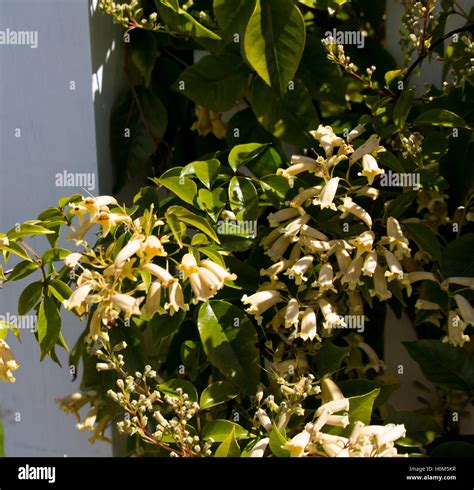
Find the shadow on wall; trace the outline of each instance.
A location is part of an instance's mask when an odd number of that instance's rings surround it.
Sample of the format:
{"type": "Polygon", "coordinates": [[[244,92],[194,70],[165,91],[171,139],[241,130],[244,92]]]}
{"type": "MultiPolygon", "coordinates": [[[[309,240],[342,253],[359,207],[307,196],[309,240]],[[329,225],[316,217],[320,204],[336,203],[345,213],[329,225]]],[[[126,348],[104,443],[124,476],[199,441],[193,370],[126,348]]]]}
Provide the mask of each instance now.
{"type": "Polygon", "coordinates": [[[111,110],[116,97],[126,87],[126,80],[123,70],[123,27],[113,24],[111,17],[103,13],[98,7],[98,0],[89,0],[90,33],[91,43],[92,75],[92,89],[94,105],[97,155],[100,187],[99,194],[111,194],[113,185],[113,170],[111,160],[109,144],[109,123],[111,110]]]}

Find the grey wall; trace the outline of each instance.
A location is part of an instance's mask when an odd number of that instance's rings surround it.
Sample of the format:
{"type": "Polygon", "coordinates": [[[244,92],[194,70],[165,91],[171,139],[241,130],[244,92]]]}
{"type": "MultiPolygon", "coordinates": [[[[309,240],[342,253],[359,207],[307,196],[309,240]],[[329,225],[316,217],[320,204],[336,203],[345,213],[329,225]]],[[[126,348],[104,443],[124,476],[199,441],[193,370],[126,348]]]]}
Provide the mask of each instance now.
{"type": "MultiPolygon", "coordinates": [[[[84,193],[81,188],[63,188],[55,186],[55,174],[63,171],[97,173],[97,164],[91,84],[91,66],[88,7],[86,0],[0,0],[0,30],[38,30],[38,46],[35,50],[27,46],[0,46],[0,229],[5,230],[24,220],[34,218],[39,211],[55,204],[59,197],[77,192],[84,193]],[[21,138],[15,138],[15,128],[21,128],[21,138]],[[70,90],[70,81],[75,81],[75,90],[70,90]]],[[[74,416],[60,412],[54,403],[54,398],[63,396],[77,389],[77,383],[72,383],[67,364],[67,353],[61,352],[62,368],[48,360],[39,365],[38,345],[30,332],[24,331],[21,345],[9,334],[10,344],[21,365],[13,385],[0,383],[0,401],[5,423],[5,449],[8,456],[105,456],[111,453],[111,447],[104,443],[88,444],[88,434],[76,432],[74,416]]],[[[19,282],[0,290],[0,314],[16,314],[16,301],[23,285],[19,282]]],[[[70,346],[86,326],[68,316],[62,323],[66,340],[70,346]]],[[[38,248],[45,247],[45,241],[37,240],[38,248]]]]}

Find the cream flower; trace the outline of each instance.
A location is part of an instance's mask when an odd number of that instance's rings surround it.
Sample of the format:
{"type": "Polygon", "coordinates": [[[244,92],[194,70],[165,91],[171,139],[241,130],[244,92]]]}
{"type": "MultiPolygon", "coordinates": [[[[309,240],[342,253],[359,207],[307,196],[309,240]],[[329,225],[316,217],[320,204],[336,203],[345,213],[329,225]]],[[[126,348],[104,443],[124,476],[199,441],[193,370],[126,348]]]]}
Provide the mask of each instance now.
{"type": "Polygon", "coordinates": [[[379,145],[381,139],[375,134],[369,137],[366,142],[361,145],[354,151],[350,157],[350,162],[351,164],[361,159],[365,155],[382,151],[385,151],[385,148],[379,145]]]}
{"type": "Polygon", "coordinates": [[[286,208],[278,211],[269,215],[268,219],[270,227],[277,227],[283,222],[285,222],[293,218],[300,216],[300,212],[294,208],[286,208]]]}
{"type": "Polygon", "coordinates": [[[345,274],[349,268],[351,264],[351,257],[347,250],[343,249],[337,249],[335,253],[340,273],[339,271],[338,275],[340,275],[345,274]]]}
{"type": "Polygon", "coordinates": [[[102,236],[105,237],[108,235],[112,228],[123,223],[132,223],[130,216],[123,214],[108,212],[102,212],[92,219],[92,223],[99,224],[102,228],[102,236]]]}
{"type": "Polygon", "coordinates": [[[365,131],[365,125],[359,123],[356,127],[349,132],[346,139],[348,143],[350,143],[357,138],[362,135],[365,131]]]}
{"type": "Polygon", "coordinates": [[[454,294],[454,298],[461,314],[462,318],[465,323],[469,325],[474,326],[474,310],[468,300],[463,296],[459,294],[454,294]]]}
{"type": "Polygon", "coordinates": [[[249,305],[246,311],[251,314],[256,316],[258,323],[261,324],[262,318],[262,314],[276,304],[282,300],[280,292],[273,290],[266,290],[264,291],[259,291],[250,296],[244,295],[242,297],[242,301],[245,305],[249,305]]]}
{"type": "Polygon", "coordinates": [[[284,273],[291,278],[294,278],[296,285],[301,285],[302,283],[307,281],[307,277],[304,275],[311,266],[314,259],[314,256],[308,255],[301,258],[290,268],[284,273]]]}
{"type": "Polygon", "coordinates": [[[349,289],[353,290],[359,288],[357,287],[363,284],[363,283],[360,279],[364,259],[362,255],[360,255],[353,259],[349,267],[346,272],[341,279],[341,284],[348,284],[349,289]]]}
{"type": "Polygon", "coordinates": [[[272,245],[265,253],[275,262],[281,259],[288,248],[291,242],[290,238],[283,235],[275,241],[272,245]]]}
{"type": "Polygon", "coordinates": [[[372,277],[373,276],[377,266],[377,252],[375,251],[371,251],[373,252],[368,253],[365,257],[362,269],[362,274],[366,276],[372,277]]]}
{"type": "Polygon", "coordinates": [[[362,221],[370,228],[372,227],[372,219],[369,213],[360,206],[353,201],[351,197],[344,197],[342,200],[342,204],[338,206],[338,209],[342,211],[343,213],[340,218],[343,219],[348,215],[346,214],[352,214],[362,221]]]}
{"type": "Polygon", "coordinates": [[[289,452],[291,457],[301,457],[305,455],[305,450],[309,443],[311,438],[311,434],[307,431],[303,431],[295,436],[289,441],[285,444],[284,448],[289,452]]]}
{"type": "Polygon", "coordinates": [[[374,296],[378,297],[380,301],[385,301],[392,297],[392,293],[388,290],[387,283],[383,268],[379,265],[377,265],[373,278],[374,284],[374,289],[369,289],[370,296],[374,297],[374,296]]]}
{"type": "Polygon", "coordinates": [[[68,310],[76,309],[77,315],[82,316],[87,310],[87,305],[86,300],[88,296],[92,289],[91,284],[85,283],[76,289],[71,295],[69,299],[63,301],[63,306],[68,310]]]}
{"type": "Polygon", "coordinates": [[[374,180],[377,176],[385,173],[385,171],[379,168],[377,162],[373,156],[369,154],[365,154],[362,159],[362,168],[363,168],[362,172],[358,173],[359,176],[363,176],[367,178],[369,185],[372,185],[374,180]]]}
{"type": "Polygon", "coordinates": [[[296,163],[285,169],[277,168],[277,174],[282,176],[288,180],[290,187],[293,187],[294,183],[295,176],[301,173],[305,172],[309,172],[316,173],[320,168],[316,161],[312,159],[306,159],[296,163]]]}
{"type": "Polygon", "coordinates": [[[141,254],[143,254],[148,260],[156,256],[167,256],[167,253],[164,248],[159,238],[153,235],[146,238],[141,245],[140,250],[141,254]]]}
{"type": "Polygon", "coordinates": [[[20,366],[13,355],[9,346],[5,341],[0,339],[0,379],[5,382],[9,381],[13,383],[16,381],[11,371],[17,370],[20,366]]]}
{"type": "Polygon", "coordinates": [[[295,298],[291,298],[286,307],[285,314],[285,328],[297,327],[299,323],[299,301],[295,298]]]}
{"type": "Polygon", "coordinates": [[[327,236],[325,234],[314,228],[305,224],[305,225],[302,226],[301,230],[301,234],[308,237],[318,240],[324,241],[328,241],[329,240],[327,236]]]}
{"type": "Polygon", "coordinates": [[[318,280],[311,285],[314,287],[318,287],[321,293],[330,290],[337,293],[337,291],[334,285],[334,274],[333,269],[330,263],[325,263],[321,268],[318,275],[318,280]]]}
{"type": "MultiPolygon", "coordinates": [[[[311,199],[319,195],[323,187],[321,186],[316,186],[305,189],[300,189],[299,193],[290,201],[289,205],[292,207],[299,208],[307,203],[311,199]]],[[[300,214],[302,212],[299,210],[300,214]]]]}
{"type": "Polygon", "coordinates": [[[151,283],[149,288],[145,303],[143,307],[143,315],[149,319],[150,319],[157,313],[163,314],[166,310],[161,306],[162,286],[159,281],[155,281],[151,283]]]}
{"type": "Polygon", "coordinates": [[[314,340],[317,336],[317,324],[316,315],[312,307],[307,307],[304,311],[301,322],[299,337],[306,341],[307,339],[314,340]]]}
{"type": "Polygon", "coordinates": [[[463,332],[468,325],[453,311],[448,312],[447,329],[447,335],[442,339],[443,343],[449,343],[456,347],[463,347],[464,343],[470,342],[470,337],[463,332]]]}
{"type": "Polygon", "coordinates": [[[168,310],[170,315],[172,316],[181,309],[181,310],[188,311],[189,309],[189,305],[185,303],[184,298],[183,291],[180,282],[173,282],[169,288],[169,302],[165,304],[165,309],[168,310]]]}
{"type": "Polygon", "coordinates": [[[226,281],[233,281],[237,279],[237,275],[230,273],[225,269],[221,266],[215,262],[208,259],[200,261],[200,266],[204,267],[204,268],[209,270],[210,272],[216,276],[220,284],[220,287],[222,287],[226,281]]]}
{"type": "Polygon", "coordinates": [[[150,273],[154,276],[158,278],[161,282],[163,286],[168,286],[173,282],[178,280],[172,276],[167,270],[162,267],[155,264],[148,263],[142,266],[142,269],[150,273]]]}
{"type": "Polygon", "coordinates": [[[403,279],[404,273],[402,266],[396,257],[392,252],[385,249],[384,254],[387,264],[389,270],[385,271],[385,275],[390,283],[393,279],[403,279]]]}
{"type": "Polygon", "coordinates": [[[70,253],[64,260],[66,267],[73,269],[76,267],[83,257],[84,256],[80,253],[70,253]]]}
{"type": "Polygon", "coordinates": [[[389,236],[383,238],[381,242],[389,244],[392,251],[395,249],[395,253],[396,257],[400,260],[405,256],[410,257],[410,253],[409,242],[402,232],[401,227],[398,221],[392,217],[387,218],[387,235],[389,236]]]}
{"type": "Polygon", "coordinates": [[[343,139],[335,135],[332,127],[328,126],[319,125],[318,129],[314,131],[310,131],[310,133],[320,144],[328,157],[332,155],[334,147],[338,147],[344,145],[345,143],[343,139]]]}
{"type": "Polygon", "coordinates": [[[260,276],[268,276],[271,281],[277,281],[280,274],[285,272],[288,268],[292,266],[294,262],[293,260],[286,259],[275,263],[271,266],[266,269],[260,269],[260,276]]]}
{"type": "Polygon", "coordinates": [[[340,178],[334,177],[329,180],[324,187],[321,192],[318,198],[314,199],[313,202],[314,205],[319,205],[323,209],[328,208],[336,211],[336,207],[333,201],[335,197],[338,187],[340,178]]]}
{"type": "Polygon", "coordinates": [[[375,237],[375,234],[371,231],[366,231],[353,239],[349,240],[349,244],[350,243],[355,246],[357,250],[357,254],[362,254],[366,252],[371,252],[375,237]]]}
{"type": "Polygon", "coordinates": [[[119,309],[124,312],[126,318],[129,318],[133,315],[140,315],[141,313],[139,306],[143,298],[135,298],[127,294],[120,293],[112,295],[111,300],[113,305],[119,309]]]}
{"type": "Polygon", "coordinates": [[[114,262],[115,266],[119,268],[123,266],[128,259],[134,255],[141,249],[143,241],[143,237],[135,237],[130,240],[127,244],[117,255],[114,262]]]}
{"type": "Polygon", "coordinates": [[[323,327],[328,330],[343,324],[344,323],[343,319],[337,312],[332,303],[323,298],[319,298],[318,303],[319,307],[324,317],[323,327]]]}

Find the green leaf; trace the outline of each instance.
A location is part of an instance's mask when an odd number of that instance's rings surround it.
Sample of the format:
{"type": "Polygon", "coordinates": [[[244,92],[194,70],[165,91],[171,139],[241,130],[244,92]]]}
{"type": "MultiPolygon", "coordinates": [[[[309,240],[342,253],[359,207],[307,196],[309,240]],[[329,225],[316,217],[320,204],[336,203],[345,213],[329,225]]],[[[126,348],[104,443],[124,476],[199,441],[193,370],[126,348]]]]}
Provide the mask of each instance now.
{"type": "Polygon", "coordinates": [[[249,437],[249,434],[246,429],[235,423],[228,420],[222,419],[216,419],[207,423],[204,427],[202,431],[202,440],[206,440],[210,438],[214,439],[215,442],[223,442],[233,431],[236,439],[244,439],[249,437]]]}
{"type": "Polygon", "coordinates": [[[213,219],[217,219],[217,217],[220,212],[225,206],[227,202],[227,195],[224,188],[215,188],[212,192],[206,189],[200,189],[198,193],[198,197],[197,201],[201,209],[207,212],[213,219]]]}
{"type": "Polygon", "coordinates": [[[209,223],[205,218],[194,213],[181,206],[171,206],[166,212],[166,216],[172,216],[181,221],[201,231],[211,238],[216,242],[219,243],[219,240],[214,230],[209,223]]]}
{"type": "Polygon", "coordinates": [[[68,250],[61,248],[52,248],[50,249],[49,249],[43,254],[42,259],[44,263],[46,263],[62,261],[69,256],[72,252],[68,250]]]}
{"type": "Polygon", "coordinates": [[[144,84],[147,88],[150,84],[151,76],[154,68],[156,60],[159,54],[156,39],[156,34],[150,31],[143,29],[135,29],[131,37],[131,41],[128,47],[128,57],[131,62],[143,79],[144,84]]]}
{"type": "Polygon", "coordinates": [[[441,272],[444,278],[455,277],[470,277],[474,276],[474,261],[472,261],[472,252],[474,249],[474,233],[468,233],[451,242],[443,249],[441,259],[441,272]]]}
{"type": "Polygon", "coordinates": [[[239,395],[240,391],[235,385],[229,382],[225,381],[217,381],[208,386],[202,393],[200,399],[200,406],[202,410],[208,409],[228,401],[235,398],[239,395]]]}
{"type": "Polygon", "coordinates": [[[415,412],[401,411],[394,414],[384,421],[386,424],[390,423],[406,425],[407,435],[403,438],[398,440],[395,444],[408,447],[423,447],[433,442],[437,437],[443,433],[443,429],[433,417],[415,412]]]}
{"type": "Polygon", "coordinates": [[[159,178],[154,178],[153,181],[165,187],[172,192],[182,200],[187,203],[193,205],[197,192],[197,187],[193,180],[180,174],[181,167],[176,167],[167,171],[159,178]]]}
{"type": "Polygon", "coordinates": [[[194,17],[181,7],[177,1],[173,0],[155,0],[155,4],[158,11],[159,15],[170,30],[178,33],[190,35],[197,38],[208,38],[218,40],[222,39],[218,35],[197,21],[194,17]]]}
{"type": "Polygon", "coordinates": [[[414,95],[413,94],[413,89],[406,89],[401,93],[396,102],[394,106],[393,113],[393,119],[397,128],[401,129],[405,126],[406,120],[412,107],[414,95]]]}
{"type": "Polygon", "coordinates": [[[474,392],[474,356],[465,350],[437,340],[418,340],[420,341],[406,342],[403,343],[409,354],[419,365],[423,373],[429,381],[441,387],[463,391],[472,395],[474,392]]]}
{"type": "Polygon", "coordinates": [[[48,283],[48,289],[51,293],[57,299],[61,302],[68,299],[71,296],[72,292],[71,288],[64,282],[58,279],[54,279],[48,283]]]}
{"type": "Polygon", "coordinates": [[[287,91],[289,82],[293,80],[302,56],[305,44],[305,27],[304,20],[299,10],[295,5],[293,0],[257,0],[255,8],[245,31],[244,50],[247,60],[260,77],[280,95],[287,91]]]}
{"type": "Polygon", "coordinates": [[[201,346],[200,342],[191,340],[186,340],[181,346],[180,354],[182,363],[185,366],[186,374],[193,382],[198,375],[201,367],[199,360],[200,360],[201,346]]]}
{"type": "Polygon", "coordinates": [[[224,112],[234,108],[243,97],[249,82],[250,71],[240,56],[230,53],[225,53],[218,55],[210,55],[206,56],[182,72],[173,88],[200,105],[216,112],[224,112]],[[184,89],[180,89],[180,84],[184,82],[184,89]]]}
{"type": "Polygon", "coordinates": [[[177,332],[184,319],[186,315],[185,311],[180,309],[178,312],[176,312],[173,316],[156,314],[148,321],[155,342],[163,339],[177,332]]]}
{"type": "Polygon", "coordinates": [[[450,458],[461,457],[471,458],[474,457],[474,445],[466,442],[460,441],[453,441],[451,442],[447,442],[435,447],[430,453],[430,457],[450,458]]]}
{"type": "Polygon", "coordinates": [[[41,361],[53,349],[57,342],[61,331],[61,317],[54,301],[46,295],[40,305],[38,316],[38,339],[41,351],[41,361]]]}
{"type": "Polygon", "coordinates": [[[19,280],[26,277],[34,272],[39,269],[38,263],[25,260],[20,262],[14,267],[12,271],[8,276],[8,281],[14,281],[19,280]]]}
{"type": "Polygon", "coordinates": [[[319,119],[308,90],[300,81],[296,79],[294,90],[288,90],[281,98],[274,92],[260,79],[256,78],[252,83],[250,96],[252,109],[257,119],[264,128],[276,137],[299,146],[310,146],[314,141],[308,132],[318,126],[319,119]]]}
{"type": "Polygon", "coordinates": [[[421,114],[415,119],[414,124],[417,126],[439,126],[448,127],[465,128],[469,128],[469,126],[463,119],[463,118],[452,112],[444,109],[431,109],[421,114]]]}
{"type": "Polygon", "coordinates": [[[388,204],[387,211],[387,216],[397,218],[401,217],[410,207],[415,200],[417,195],[417,191],[408,191],[400,194],[388,204]]]}
{"type": "Polygon", "coordinates": [[[406,71],[406,69],[398,69],[396,70],[392,70],[385,73],[384,77],[386,84],[387,87],[389,87],[393,81],[402,77],[406,71]]]}
{"type": "Polygon", "coordinates": [[[421,223],[403,223],[403,224],[409,235],[415,242],[420,249],[421,250],[428,252],[435,261],[440,261],[441,259],[442,250],[441,245],[435,233],[428,226],[421,223]]]}
{"type": "Polygon", "coordinates": [[[127,180],[131,172],[144,169],[161,141],[168,125],[168,115],[165,107],[157,96],[151,91],[143,87],[135,87],[135,96],[130,89],[119,95],[113,106],[110,121],[110,138],[111,156],[115,169],[116,184],[115,190],[120,189],[127,180]]]}
{"type": "Polygon", "coordinates": [[[255,6],[256,0],[214,0],[213,5],[213,10],[218,24],[221,29],[221,37],[228,42],[233,40],[235,34],[240,34],[244,32],[255,6]]]}
{"type": "Polygon", "coordinates": [[[33,282],[26,287],[20,295],[18,302],[18,315],[24,315],[27,313],[36,305],[40,298],[43,285],[43,282],[33,282]]]}
{"type": "Polygon", "coordinates": [[[200,180],[209,190],[217,177],[221,166],[219,160],[215,159],[204,161],[199,161],[193,162],[194,171],[199,180],[200,180]]]}
{"type": "Polygon", "coordinates": [[[190,402],[198,402],[198,394],[193,384],[188,381],[181,379],[171,379],[159,385],[159,390],[168,395],[174,397],[178,397],[177,390],[178,388],[182,389],[183,393],[187,394],[190,402]]]}
{"type": "Polygon", "coordinates": [[[337,346],[331,342],[326,340],[322,344],[317,357],[317,374],[321,377],[327,374],[332,373],[338,370],[342,362],[349,352],[349,347],[341,347],[337,346]]]}
{"type": "Polygon", "coordinates": [[[249,144],[236,145],[230,152],[228,158],[228,162],[231,168],[236,172],[242,166],[246,165],[264,152],[268,146],[268,144],[256,143],[247,143],[249,144]]]}
{"type": "Polygon", "coordinates": [[[359,421],[366,425],[370,424],[372,412],[375,400],[376,400],[380,393],[380,389],[375,389],[366,394],[349,398],[349,419],[350,423],[346,428],[338,427],[331,427],[329,430],[325,431],[331,434],[347,436],[352,432],[355,422],[359,421]]]}
{"type": "Polygon", "coordinates": [[[8,240],[16,240],[20,238],[23,238],[27,236],[32,236],[46,234],[51,234],[55,232],[46,228],[40,225],[36,224],[36,222],[26,222],[14,228],[7,233],[8,240]]]}
{"type": "Polygon", "coordinates": [[[283,457],[289,457],[290,453],[283,447],[287,441],[286,437],[281,433],[275,423],[274,421],[272,424],[272,430],[270,434],[269,442],[269,446],[274,456],[282,458],[283,457]]]}
{"type": "Polygon", "coordinates": [[[399,388],[399,384],[393,383],[395,384],[384,383],[372,380],[360,380],[354,379],[352,380],[346,380],[338,383],[338,386],[343,393],[348,398],[365,394],[377,389],[381,390],[374,402],[374,409],[386,403],[394,392],[399,388]]]}
{"type": "Polygon", "coordinates": [[[198,317],[198,327],[202,343],[210,363],[216,367],[223,375],[250,394],[255,392],[260,379],[259,360],[259,353],[256,345],[258,338],[252,323],[244,312],[235,306],[225,301],[210,301],[200,307],[198,317]]]}
{"type": "Polygon", "coordinates": [[[215,453],[215,457],[240,457],[240,448],[237,442],[235,435],[235,428],[233,428],[231,432],[228,436],[220,445],[217,449],[215,453]]]}
{"type": "Polygon", "coordinates": [[[229,203],[232,210],[236,214],[237,221],[242,222],[256,221],[258,216],[258,195],[255,187],[251,181],[244,177],[233,177],[230,182],[228,191],[229,195],[229,203]]]}
{"type": "MultiPolygon", "coordinates": [[[[25,260],[32,262],[32,260],[29,256],[25,249],[16,243],[10,241],[8,245],[4,245],[0,247],[0,251],[2,251],[15,254],[16,255],[25,260]]],[[[2,238],[4,237],[3,235],[2,238]]]]}

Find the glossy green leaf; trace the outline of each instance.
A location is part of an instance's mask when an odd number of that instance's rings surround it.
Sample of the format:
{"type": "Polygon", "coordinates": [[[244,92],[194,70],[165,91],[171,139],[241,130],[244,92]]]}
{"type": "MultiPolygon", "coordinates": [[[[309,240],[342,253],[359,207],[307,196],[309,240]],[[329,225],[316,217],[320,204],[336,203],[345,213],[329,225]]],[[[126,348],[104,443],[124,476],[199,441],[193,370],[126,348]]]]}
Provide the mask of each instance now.
{"type": "Polygon", "coordinates": [[[54,301],[46,295],[40,305],[38,316],[38,339],[41,351],[41,360],[43,360],[46,355],[49,354],[56,344],[58,340],[61,329],[61,317],[58,309],[54,301]]]}
{"type": "Polygon", "coordinates": [[[387,216],[390,217],[399,218],[408,210],[415,200],[417,195],[417,191],[408,191],[400,194],[388,204],[387,211],[387,216]]]}
{"type": "Polygon", "coordinates": [[[471,395],[474,394],[474,356],[466,350],[444,343],[439,340],[420,340],[411,342],[403,342],[403,344],[412,358],[418,363],[423,373],[429,381],[444,388],[453,389],[463,391],[471,395]]]}
{"type": "Polygon", "coordinates": [[[54,279],[48,283],[48,288],[52,295],[58,299],[61,302],[68,299],[71,296],[72,292],[71,288],[64,282],[58,279],[54,279]]]}
{"type": "Polygon", "coordinates": [[[300,11],[295,5],[293,0],[257,0],[256,5],[245,31],[244,46],[245,56],[252,67],[265,82],[274,89],[276,93],[281,95],[287,91],[289,82],[293,80],[303,53],[305,42],[305,27],[303,18],[300,11]]]}
{"type": "Polygon", "coordinates": [[[197,194],[197,187],[194,181],[188,177],[179,174],[180,167],[176,167],[166,172],[159,178],[153,179],[156,183],[165,187],[185,202],[192,205],[197,194]]]}
{"type": "Polygon", "coordinates": [[[177,32],[190,35],[197,38],[207,38],[217,40],[222,38],[199,22],[189,13],[180,6],[178,1],[174,0],[155,0],[156,7],[160,16],[171,30],[177,32]]]}
{"type": "Polygon", "coordinates": [[[211,301],[200,306],[198,317],[198,327],[202,343],[210,363],[216,367],[227,378],[250,394],[255,392],[260,379],[259,358],[259,353],[256,346],[257,336],[252,323],[244,312],[235,306],[225,301],[211,301]]]}
{"type": "Polygon", "coordinates": [[[14,228],[7,233],[8,240],[15,240],[29,236],[32,236],[46,234],[51,234],[55,232],[46,228],[40,225],[35,222],[25,222],[14,228]]]}
{"type": "Polygon", "coordinates": [[[455,277],[474,277],[474,262],[472,259],[472,252],[474,249],[474,233],[468,233],[451,242],[445,247],[443,249],[441,259],[441,272],[444,278],[455,277]]]}
{"type": "Polygon", "coordinates": [[[274,92],[260,79],[257,78],[252,82],[250,96],[252,109],[257,119],[264,128],[276,137],[288,142],[301,146],[310,146],[315,141],[309,136],[309,131],[318,126],[319,119],[311,97],[308,91],[300,81],[296,79],[294,90],[288,90],[281,98],[274,92]]]}
{"type": "Polygon", "coordinates": [[[200,405],[202,410],[208,409],[218,405],[226,402],[237,397],[240,391],[235,385],[229,382],[225,381],[217,381],[208,386],[202,393],[200,399],[200,405]]]}
{"type": "Polygon", "coordinates": [[[235,214],[238,221],[245,222],[256,221],[258,214],[258,195],[255,187],[251,181],[244,177],[233,177],[229,184],[229,203],[232,210],[235,214]]]}
{"type": "Polygon", "coordinates": [[[393,113],[393,119],[396,126],[400,129],[404,127],[408,116],[412,106],[414,97],[413,89],[406,89],[401,93],[396,102],[394,106],[393,113]]]}
{"type": "Polygon", "coordinates": [[[421,223],[403,223],[403,224],[409,235],[415,242],[420,249],[420,250],[428,252],[435,261],[440,261],[442,252],[441,244],[435,233],[428,226],[421,223]]]}
{"type": "Polygon", "coordinates": [[[8,276],[8,281],[14,281],[19,280],[28,276],[40,268],[38,264],[39,263],[27,261],[26,260],[20,262],[14,267],[12,271],[8,276]]]}
{"type": "Polygon", "coordinates": [[[210,55],[206,56],[180,74],[179,78],[175,84],[174,88],[196,103],[211,110],[218,112],[224,112],[236,106],[243,97],[249,82],[250,71],[240,56],[230,53],[225,53],[220,55],[210,55]]]}
{"type": "Polygon", "coordinates": [[[272,424],[272,430],[270,434],[269,442],[269,446],[274,456],[279,457],[289,457],[290,453],[283,447],[287,441],[286,437],[280,431],[274,421],[272,424]]]}
{"type": "Polygon", "coordinates": [[[72,253],[70,250],[68,250],[61,248],[52,248],[50,249],[49,249],[43,254],[42,259],[44,263],[46,263],[62,261],[72,253]]]}
{"type": "Polygon", "coordinates": [[[215,453],[215,457],[240,457],[240,448],[237,442],[235,434],[235,428],[233,428],[231,432],[227,437],[220,445],[217,449],[215,453]]]}
{"type": "Polygon", "coordinates": [[[240,35],[244,32],[250,18],[255,7],[256,0],[214,0],[213,5],[213,10],[217,20],[217,22],[221,30],[221,37],[226,41],[233,41],[236,33],[240,35]]]}
{"type": "Polygon", "coordinates": [[[244,439],[249,437],[248,432],[244,428],[237,424],[231,421],[223,419],[216,419],[207,423],[204,427],[202,431],[202,440],[206,440],[210,438],[214,439],[215,442],[222,442],[233,432],[234,432],[236,439],[244,439]]]}
{"type": "Polygon", "coordinates": [[[441,126],[446,127],[465,128],[469,128],[469,125],[465,122],[463,118],[452,112],[444,109],[431,109],[421,114],[415,119],[414,124],[417,126],[441,126]]]}
{"type": "Polygon", "coordinates": [[[230,152],[228,158],[228,162],[231,167],[236,173],[240,167],[246,165],[265,151],[269,144],[259,143],[246,143],[248,144],[236,145],[230,152]]]}
{"type": "Polygon", "coordinates": [[[219,240],[214,230],[209,223],[205,218],[194,213],[181,206],[171,206],[166,213],[167,216],[172,216],[181,221],[189,225],[190,225],[206,234],[216,242],[219,243],[219,240]]]}
{"type": "Polygon", "coordinates": [[[40,298],[43,286],[43,282],[33,282],[24,289],[20,295],[18,302],[18,315],[24,315],[30,311],[36,305],[40,298]]]}
{"type": "Polygon", "coordinates": [[[221,166],[219,160],[215,159],[204,161],[197,161],[193,162],[194,171],[199,180],[200,180],[209,190],[217,177],[221,166]]]}
{"type": "Polygon", "coordinates": [[[349,352],[349,347],[340,347],[327,340],[322,343],[322,344],[317,357],[317,372],[320,377],[338,370],[342,362],[347,356],[349,352]]]}

